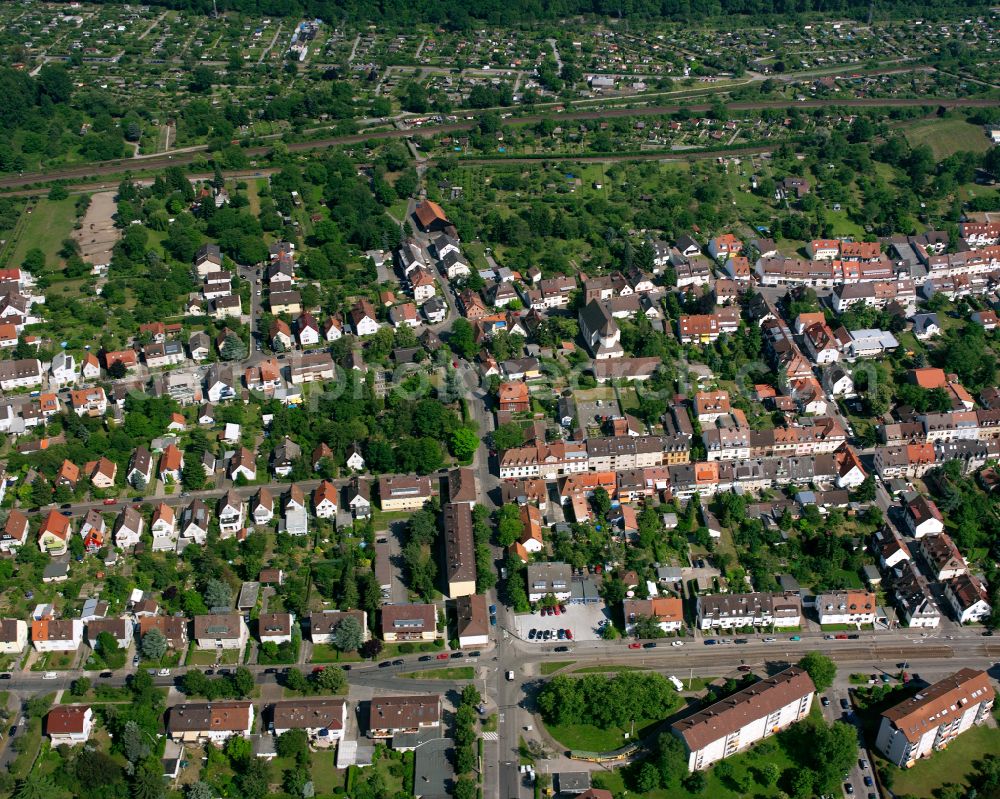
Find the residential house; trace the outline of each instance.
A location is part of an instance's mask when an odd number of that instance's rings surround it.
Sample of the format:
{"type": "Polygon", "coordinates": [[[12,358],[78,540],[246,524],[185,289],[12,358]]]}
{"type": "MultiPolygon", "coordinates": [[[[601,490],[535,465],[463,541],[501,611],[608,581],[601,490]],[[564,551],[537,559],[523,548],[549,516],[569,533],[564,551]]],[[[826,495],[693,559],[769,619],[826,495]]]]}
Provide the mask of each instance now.
{"type": "Polygon", "coordinates": [[[337,513],[338,505],[338,491],[335,485],[328,480],[324,480],[313,492],[313,506],[315,515],[319,518],[335,518],[337,513]]]}
{"type": "Polygon", "coordinates": [[[872,592],[849,589],[847,590],[837,590],[821,593],[816,598],[816,607],[820,625],[850,625],[858,627],[875,624],[876,614],[876,597],[872,592]]]}
{"type": "Polygon", "coordinates": [[[559,562],[528,563],[526,575],[529,602],[537,602],[547,597],[552,597],[559,601],[565,601],[570,599],[572,595],[571,584],[571,570],[568,564],[559,562]]]}
{"type": "Polygon", "coordinates": [[[74,652],[78,650],[83,641],[83,621],[79,619],[54,619],[46,617],[34,620],[31,625],[31,636],[33,647],[39,652],[59,651],[64,652],[74,652]]]}
{"type": "Polygon", "coordinates": [[[396,604],[383,606],[381,612],[381,629],[382,637],[385,642],[398,642],[424,640],[432,641],[441,636],[437,626],[437,610],[434,604],[396,604]]]}
{"type": "Polygon", "coordinates": [[[179,484],[181,480],[181,474],[184,464],[184,457],[183,453],[175,444],[170,443],[164,451],[161,457],[159,469],[159,475],[161,480],[166,484],[179,484]]]}
{"type": "Polygon", "coordinates": [[[258,618],[258,636],[262,644],[267,643],[281,644],[291,642],[295,618],[293,614],[285,612],[269,612],[260,614],[258,618]]]}
{"type": "Polygon", "coordinates": [[[104,546],[107,536],[107,525],[101,513],[95,509],[89,509],[80,528],[80,535],[83,540],[85,551],[92,553],[96,552],[104,546]]]}
{"type": "Polygon", "coordinates": [[[69,538],[73,533],[70,518],[54,510],[50,510],[46,516],[39,530],[37,540],[40,550],[54,556],[64,554],[67,549],[69,538]]]}
{"type": "Polygon", "coordinates": [[[441,726],[441,697],[437,695],[428,695],[389,696],[374,696],[369,704],[368,725],[368,737],[375,739],[390,739],[398,735],[410,734],[425,731],[437,731],[441,726]]]}
{"type": "Polygon", "coordinates": [[[781,593],[717,594],[697,597],[696,603],[698,624],[701,630],[720,629],[737,629],[755,627],[783,628],[801,626],[801,600],[797,592],[786,591],[781,593]]]}
{"type": "Polygon", "coordinates": [[[904,520],[907,528],[914,537],[919,539],[927,535],[936,535],[942,533],[944,529],[943,518],[935,503],[922,495],[917,495],[906,503],[904,509],[904,520]]]}
{"type": "Polygon", "coordinates": [[[364,610],[355,609],[342,611],[328,610],[311,613],[309,622],[310,640],[315,644],[333,644],[337,628],[345,618],[351,617],[358,621],[362,631],[363,640],[368,640],[370,636],[367,620],[367,614],[364,610]]]}
{"type": "Polygon", "coordinates": [[[91,707],[84,705],[58,705],[50,709],[46,717],[45,730],[50,739],[50,746],[54,749],[62,745],[73,746],[87,742],[93,733],[94,725],[94,715],[91,707]]]}
{"type": "Polygon", "coordinates": [[[473,593],[457,597],[455,602],[456,620],[456,628],[460,648],[483,646],[489,644],[489,632],[490,624],[488,603],[486,595],[473,593]]]}
{"type": "Polygon", "coordinates": [[[166,725],[166,733],[171,740],[184,743],[197,744],[208,742],[220,747],[232,736],[249,737],[253,731],[254,711],[253,703],[246,701],[216,701],[208,703],[191,703],[175,705],[169,708],[166,725]]]}
{"type": "Polygon", "coordinates": [[[180,519],[179,536],[177,547],[179,551],[183,550],[187,545],[192,543],[203,546],[207,538],[209,523],[209,511],[203,500],[195,498],[182,510],[180,519]]]}
{"type": "Polygon", "coordinates": [[[70,399],[74,412],[79,416],[99,417],[105,414],[107,410],[107,397],[102,386],[70,391],[70,399]]]}
{"type": "Polygon", "coordinates": [[[809,714],[816,689],[807,672],[794,666],[753,684],[673,724],[670,731],[683,742],[688,755],[688,769],[693,772],[705,770],[714,763],[744,750],[761,740],[769,737],[806,718],[809,714]]]}
{"type": "Polygon", "coordinates": [[[198,648],[210,650],[215,649],[231,649],[242,651],[246,646],[249,636],[249,632],[242,615],[238,613],[218,613],[214,614],[198,615],[194,617],[194,635],[198,648]]]}
{"type": "Polygon", "coordinates": [[[244,527],[246,508],[241,497],[231,489],[218,499],[216,509],[220,531],[220,536],[224,538],[232,536],[244,527]]]}
{"type": "Polygon", "coordinates": [[[114,487],[117,471],[117,464],[102,455],[97,461],[92,461],[85,464],[84,469],[94,487],[101,490],[105,490],[114,487]]]}
{"type": "Polygon", "coordinates": [[[130,618],[103,618],[88,622],[86,628],[87,641],[91,649],[97,649],[99,643],[98,638],[103,633],[107,633],[112,636],[120,650],[125,651],[130,647],[133,638],[134,626],[130,618]]]}
{"type": "Polygon", "coordinates": [[[270,708],[271,723],[270,730],[277,737],[290,730],[304,730],[312,743],[329,744],[342,740],[347,722],[347,703],[345,699],[327,698],[276,701],[270,708]]]}
{"type": "Polygon", "coordinates": [[[8,554],[16,553],[18,549],[26,543],[29,530],[29,519],[20,509],[12,508],[9,513],[0,534],[0,552],[8,554]]]}
{"type": "Polygon", "coordinates": [[[153,551],[172,551],[176,549],[178,537],[177,523],[174,508],[161,502],[154,511],[151,521],[151,532],[153,539],[152,547],[153,551]]]}
{"type": "Polygon", "coordinates": [[[930,535],[920,538],[918,546],[922,557],[934,579],[940,581],[949,580],[962,575],[968,574],[968,565],[950,536],[945,532],[935,535],[930,535]]]}
{"type": "Polygon", "coordinates": [[[651,618],[659,629],[666,633],[676,633],[684,626],[683,603],[681,599],[676,597],[656,597],[648,599],[627,599],[623,601],[623,610],[626,627],[626,634],[635,635],[637,621],[644,618],[651,618]]]}
{"type": "Polygon", "coordinates": [[[986,586],[979,578],[966,572],[944,583],[944,595],[954,614],[955,619],[962,624],[979,623],[987,619],[992,611],[986,586]]]}
{"type": "Polygon", "coordinates": [[[365,299],[361,299],[354,304],[351,309],[350,314],[352,325],[357,336],[363,336],[372,335],[378,331],[379,327],[375,310],[369,301],[365,299]]]}
{"type": "Polygon", "coordinates": [[[11,655],[18,655],[24,651],[28,641],[28,626],[26,622],[20,619],[6,618],[0,620],[0,654],[11,655]]]}
{"type": "Polygon", "coordinates": [[[471,506],[467,503],[448,503],[443,508],[443,546],[444,574],[448,595],[451,599],[476,593],[476,579],[477,575],[476,552],[473,530],[471,506]]]}
{"type": "Polygon", "coordinates": [[[273,450],[271,458],[271,467],[274,474],[281,477],[286,477],[291,473],[295,463],[302,456],[301,447],[296,443],[286,436],[280,444],[273,450]]]}
{"type": "Polygon", "coordinates": [[[430,478],[425,476],[395,475],[383,475],[378,482],[380,506],[383,512],[414,510],[419,510],[429,501],[433,493],[430,478]]]}
{"type": "Polygon", "coordinates": [[[298,486],[292,483],[285,499],[284,510],[284,530],[291,535],[306,535],[308,531],[308,517],[303,490],[298,486]]]}
{"type": "Polygon", "coordinates": [[[120,549],[130,549],[136,546],[140,541],[144,527],[145,521],[139,511],[130,506],[126,506],[120,513],[115,522],[114,535],[116,546],[120,549]]]}
{"type": "Polygon", "coordinates": [[[250,515],[253,519],[255,525],[260,526],[266,525],[270,523],[274,516],[274,507],[273,498],[269,490],[262,486],[252,497],[250,503],[250,515]]]}
{"type": "Polygon", "coordinates": [[[973,727],[990,721],[995,692],[989,677],[985,672],[964,668],[920,691],[882,713],[875,746],[890,762],[899,767],[909,768],[922,758],[929,757],[936,751],[946,748],[959,736],[973,727]]]}
{"type": "Polygon", "coordinates": [[[348,486],[347,493],[347,503],[351,511],[354,518],[368,518],[371,514],[370,486],[367,480],[359,477],[354,477],[348,486]]]}
{"type": "Polygon", "coordinates": [[[147,634],[154,629],[163,635],[167,642],[168,648],[177,652],[186,652],[188,645],[188,618],[176,616],[157,616],[145,616],[139,619],[139,630],[140,640],[147,634]]]}
{"type": "Polygon", "coordinates": [[[521,413],[530,411],[531,405],[529,391],[526,384],[518,381],[501,383],[498,392],[498,402],[500,411],[515,413],[521,413]]]}
{"type": "Polygon", "coordinates": [[[236,481],[241,475],[248,483],[256,479],[257,472],[256,459],[254,453],[244,447],[239,447],[234,453],[230,459],[227,468],[227,474],[230,480],[236,481]]]}

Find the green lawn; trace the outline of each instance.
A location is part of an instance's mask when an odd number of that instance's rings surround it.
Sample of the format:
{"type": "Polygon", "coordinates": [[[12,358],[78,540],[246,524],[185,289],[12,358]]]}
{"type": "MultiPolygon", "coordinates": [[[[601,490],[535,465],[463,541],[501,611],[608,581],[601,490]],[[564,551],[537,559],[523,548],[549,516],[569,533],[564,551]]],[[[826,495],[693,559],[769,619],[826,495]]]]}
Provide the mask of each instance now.
{"type": "Polygon", "coordinates": [[[579,668],[573,670],[573,674],[602,673],[628,671],[642,671],[649,670],[644,667],[631,666],[625,665],[608,665],[602,666],[598,665],[579,668]]]}
{"type": "Polygon", "coordinates": [[[26,218],[8,262],[10,266],[19,266],[30,249],[38,247],[45,253],[47,265],[51,268],[58,264],[57,252],[61,248],[63,239],[70,237],[75,219],[75,207],[76,197],[72,196],[64,200],[57,201],[39,200],[30,214],[26,218]]]}
{"type": "Polygon", "coordinates": [[[904,134],[911,146],[928,145],[932,150],[936,160],[940,160],[959,151],[985,152],[991,145],[982,126],[972,124],[962,119],[929,119],[919,121],[904,127],[904,134]]]}
{"type": "Polygon", "coordinates": [[[890,771],[893,775],[892,790],[897,795],[909,794],[920,799],[931,799],[941,787],[948,783],[960,783],[966,788],[970,787],[966,777],[974,772],[973,763],[988,754],[994,754],[1000,750],[1000,730],[983,726],[972,729],[958,737],[946,750],[936,752],[932,757],[919,762],[909,769],[899,769],[876,757],[877,766],[884,771],[890,771]]]}
{"type": "MultiPolygon", "coordinates": [[[[706,799],[769,799],[783,795],[779,785],[766,785],[754,778],[762,767],[772,762],[784,773],[794,767],[792,762],[780,747],[767,742],[762,749],[757,747],[745,753],[725,759],[733,768],[733,780],[725,783],[716,776],[714,768],[706,772],[707,782],[705,790],[699,794],[692,794],[680,786],[668,789],[660,788],[641,795],[647,799],[692,799],[696,796],[706,799]],[[734,789],[749,773],[753,788],[748,793],[734,789]]],[[[606,772],[593,772],[592,786],[609,790],[617,797],[625,794],[624,782],[618,769],[606,772]]]]}
{"type": "Polygon", "coordinates": [[[328,751],[317,751],[311,753],[311,770],[316,796],[332,795],[336,789],[344,785],[344,773],[337,770],[334,750],[328,751]]]}
{"type": "Polygon", "coordinates": [[[212,666],[217,663],[228,665],[235,665],[238,661],[239,654],[238,650],[222,650],[221,659],[217,659],[217,654],[215,650],[202,650],[196,649],[192,644],[192,648],[189,652],[187,660],[187,665],[193,665],[212,666]]]}
{"type": "Polygon", "coordinates": [[[315,663],[356,662],[363,660],[357,652],[341,652],[332,646],[327,644],[314,644],[313,647],[310,662],[315,663]]]}
{"type": "Polygon", "coordinates": [[[435,669],[405,673],[398,675],[403,678],[414,679],[470,680],[475,678],[475,669],[471,666],[456,667],[435,669]]]}
{"type": "Polygon", "coordinates": [[[386,658],[403,656],[416,653],[427,653],[440,652],[444,645],[443,639],[438,639],[435,641],[420,641],[393,643],[385,644],[380,655],[381,658],[386,658]]]}
{"type": "Polygon", "coordinates": [[[634,727],[635,735],[627,739],[626,734],[631,730],[617,728],[601,729],[595,726],[587,724],[563,725],[547,725],[546,729],[553,738],[571,750],[579,750],[595,752],[611,751],[622,747],[630,740],[641,738],[650,732],[660,722],[648,719],[637,719],[634,727]]]}
{"type": "Polygon", "coordinates": [[[573,665],[576,661],[549,661],[541,663],[541,671],[542,675],[549,675],[565,667],[573,665]]]}

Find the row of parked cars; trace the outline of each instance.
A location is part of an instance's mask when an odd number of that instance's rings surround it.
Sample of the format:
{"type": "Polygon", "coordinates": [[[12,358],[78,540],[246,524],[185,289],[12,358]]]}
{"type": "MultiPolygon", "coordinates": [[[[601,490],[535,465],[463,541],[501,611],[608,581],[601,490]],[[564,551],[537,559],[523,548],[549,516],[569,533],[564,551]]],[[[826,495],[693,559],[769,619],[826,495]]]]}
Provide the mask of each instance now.
{"type": "Polygon", "coordinates": [[[560,628],[554,631],[550,629],[548,630],[538,630],[535,628],[531,628],[527,637],[529,641],[547,641],[555,638],[558,640],[573,640],[572,630],[568,628],[560,628]]]}

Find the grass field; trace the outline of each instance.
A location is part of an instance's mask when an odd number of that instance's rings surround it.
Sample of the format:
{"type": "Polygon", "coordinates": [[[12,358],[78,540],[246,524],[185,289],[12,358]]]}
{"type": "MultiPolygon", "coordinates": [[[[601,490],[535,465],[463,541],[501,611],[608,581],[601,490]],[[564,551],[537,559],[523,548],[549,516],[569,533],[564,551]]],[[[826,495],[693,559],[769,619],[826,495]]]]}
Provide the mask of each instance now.
{"type": "Polygon", "coordinates": [[[337,771],[334,751],[320,751],[311,752],[311,773],[313,778],[316,795],[320,796],[333,794],[337,788],[343,786],[345,772],[337,771]]]}
{"type": "Polygon", "coordinates": [[[928,145],[933,152],[935,159],[939,160],[959,151],[985,152],[991,145],[981,126],[972,124],[962,119],[930,119],[916,122],[904,128],[904,134],[911,146],[928,145]]]}
{"type": "MultiPolygon", "coordinates": [[[[781,790],[780,785],[765,785],[758,778],[760,771],[765,765],[773,763],[783,774],[793,768],[792,762],[780,747],[766,745],[726,759],[732,767],[732,778],[724,782],[716,776],[714,768],[706,772],[707,780],[705,790],[696,795],[680,787],[669,789],[660,788],[641,795],[646,799],[689,799],[696,796],[712,799],[741,799],[745,797],[764,799],[789,795],[781,790]],[[749,777],[752,790],[748,792],[738,790],[737,786],[749,777]]],[[[620,771],[616,769],[608,772],[594,773],[592,780],[593,786],[609,790],[616,796],[627,794],[620,771]]]]}
{"type": "Polygon", "coordinates": [[[955,739],[946,750],[936,752],[932,758],[920,761],[909,769],[899,769],[880,759],[875,761],[879,768],[892,771],[894,779],[892,788],[895,795],[911,795],[919,799],[935,797],[941,787],[949,783],[957,783],[970,788],[967,776],[974,772],[973,763],[988,754],[996,753],[1000,748],[1000,730],[983,726],[972,729],[955,739]]]}
{"type": "Polygon", "coordinates": [[[549,675],[565,667],[573,665],[576,661],[551,661],[541,663],[541,675],[549,675]]]}
{"type": "Polygon", "coordinates": [[[356,662],[363,660],[357,652],[340,652],[331,645],[325,644],[314,644],[313,647],[310,662],[315,663],[356,662]]]}
{"type": "MultiPolygon", "coordinates": [[[[611,751],[624,746],[630,738],[625,737],[631,730],[616,728],[602,729],[589,724],[575,724],[573,725],[547,725],[546,729],[555,740],[572,750],[581,750],[594,752],[611,751]]],[[[641,738],[649,734],[661,722],[648,719],[637,719],[635,723],[635,738],[641,738]]]]}
{"type": "Polygon", "coordinates": [[[474,679],[475,675],[475,669],[471,666],[456,667],[435,669],[405,673],[398,675],[403,678],[412,679],[469,680],[474,679]]]}
{"type": "Polygon", "coordinates": [[[43,251],[49,269],[58,263],[57,251],[61,248],[63,239],[69,237],[75,220],[75,207],[76,197],[71,197],[58,201],[40,200],[25,220],[9,260],[9,266],[19,266],[23,261],[27,252],[36,247],[43,251]]]}

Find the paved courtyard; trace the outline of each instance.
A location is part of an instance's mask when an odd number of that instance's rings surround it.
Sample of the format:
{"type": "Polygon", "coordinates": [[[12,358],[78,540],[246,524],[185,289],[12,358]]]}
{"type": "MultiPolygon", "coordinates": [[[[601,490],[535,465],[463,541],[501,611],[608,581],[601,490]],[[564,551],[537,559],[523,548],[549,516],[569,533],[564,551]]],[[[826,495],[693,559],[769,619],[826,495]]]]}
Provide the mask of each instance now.
{"type": "Polygon", "coordinates": [[[589,604],[565,604],[566,612],[559,615],[542,616],[538,612],[516,616],[515,628],[518,636],[527,641],[530,630],[534,628],[538,631],[552,630],[552,636],[547,643],[558,642],[557,629],[571,629],[574,640],[599,640],[600,622],[610,618],[603,603],[591,603],[589,604]]]}

